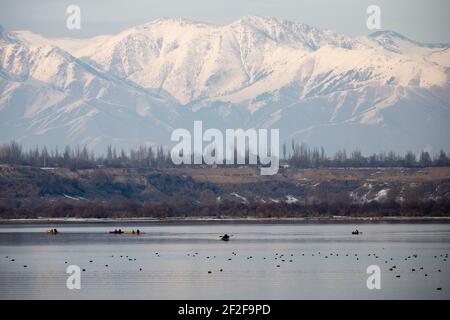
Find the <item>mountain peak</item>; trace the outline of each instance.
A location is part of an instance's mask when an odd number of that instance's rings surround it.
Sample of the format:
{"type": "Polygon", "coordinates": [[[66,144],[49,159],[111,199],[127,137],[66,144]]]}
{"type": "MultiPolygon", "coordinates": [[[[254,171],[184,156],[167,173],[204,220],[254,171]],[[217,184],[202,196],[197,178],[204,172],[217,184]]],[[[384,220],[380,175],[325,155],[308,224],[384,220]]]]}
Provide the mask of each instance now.
{"type": "Polygon", "coordinates": [[[369,36],[368,37],[377,41],[391,42],[400,40],[402,41],[406,41],[412,43],[416,45],[422,45],[422,44],[416,41],[412,40],[405,36],[397,32],[389,30],[380,30],[369,34],[369,36]]]}
{"type": "Polygon", "coordinates": [[[236,26],[240,25],[251,26],[258,29],[273,30],[279,29],[280,30],[292,30],[295,26],[297,29],[301,28],[305,30],[309,30],[314,28],[307,25],[286,20],[282,20],[274,17],[261,16],[257,15],[249,15],[239,18],[241,19],[236,20],[229,25],[236,26]]]}
{"type": "Polygon", "coordinates": [[[8,43],[14,41],[14,40],[9,32],[1,25],[0,26],[0,40],[8,42],[8,43]]]}
{"type": "Polygon", "coordinates": [[[262,16],[258,15],[246,15],[234,21],[233,23],[252,23],[250,24],[259,23],[279,23],[282,21],[277,18],[273,17],[262,16]]]}
{"type": "Polygon", "coordinates": [[[199,26],[203,27],[208,26],[214,26],[214,24],[203,22],[196,21],[180,17],[163,17],[149,22],[137,27],[137,28],[141,28],[145,29],[156,25],[169,25],[188,26],[199,26]]]}
{"type": "Polygon", "coordinates": [[[381,45],[387,49],[392,51],[399,52],[399,42],[406,42],[418,47],[435,48],[449,48],[450,44],[440,43],[425,43],[413,40],[397,32],[389,30],[379,30],[368,35],[369,38],[376,41],[381,45]]]}

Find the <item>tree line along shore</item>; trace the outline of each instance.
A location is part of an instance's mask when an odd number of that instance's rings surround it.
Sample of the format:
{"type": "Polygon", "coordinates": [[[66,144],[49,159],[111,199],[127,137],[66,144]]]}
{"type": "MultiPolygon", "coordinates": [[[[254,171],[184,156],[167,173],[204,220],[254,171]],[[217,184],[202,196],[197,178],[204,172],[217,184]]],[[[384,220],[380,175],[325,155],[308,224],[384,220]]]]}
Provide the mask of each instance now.
{"type": "MultiPolygon", "coordinates": [[[[37,147],[25,150],[19,143],[14,141],[0,146],[0,164],[25,165],[39,167],[60,167],[76,169],[83,169],[100,167],[121,168],[158,168],[179,167],[171,162],[170,151],[160,146],[140,147],[126,151],[122,149],[118,150],[112,146],[108,146],[105,154],[96,154],[85,147],[77,146],[73,148],[67,145],[62,151],[56,147],[52,148],[44,147],[37,147]]],[[[331,157],[323,147],[309,147],[305,144],[293,141],[289,144],[282,143],[280,154],[280,163],[283,167],[306,168],[374,168],[383,167],[388,168],[393,167],[414,168],[437,167],[450,167],[450,157],[444,150],[431,154],[427,151],[423,151],[417,154],[411,151],[401,154],[392,151],[366,155],[357,149],[349,152],[345,149],[335,152],[331,157]]],[[[249,155],[247,150],[245,155],[246,163],[249,155]]],[[[234,163],[235,168],[243,164],[234,163]]],[[[204,167],[207,165],[203,164],[196,167],[204,167]]],[[[219,165],[225,167],[234,165],[219,165]]]]}

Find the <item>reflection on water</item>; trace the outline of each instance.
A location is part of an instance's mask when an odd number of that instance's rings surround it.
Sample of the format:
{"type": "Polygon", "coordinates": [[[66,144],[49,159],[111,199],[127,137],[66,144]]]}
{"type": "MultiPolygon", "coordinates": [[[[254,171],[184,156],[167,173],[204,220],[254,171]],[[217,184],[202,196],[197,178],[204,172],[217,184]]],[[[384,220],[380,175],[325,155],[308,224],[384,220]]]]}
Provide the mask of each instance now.
{"type": "Polygon", "coordinates": [[[382,224],[357,226],[364,234],[357,236],[350,235],[354,226],[338,224],[290,225],[246,225],[240,224],[158,225],[147,223],[128,225],[94,224],[58,225],[59,235],[47,235],[44,230],[56,226],[34,225],[0,225],[0,299],[87,299],[91,298],[112,299],[347,299],[355,298],[370,299],[390,298],[397,299],[419,298],[450,299],[450,268],[448,257],[450,250],[450,224],[382,224]],[[65,269],[72,264],[78,265],[87,271],[82,272],[81,290],[67,290],[65,269]],[[368,290],[366,268],[374,264],[379,265],[382,271],[381,290],[368,290]],[[141,235],[112,235],[107,232],[116,228],[139,229],[146,233],[141,235]],[[220,241],[220,235],[226,233],[233,235],[229,242],[220,241]]]}

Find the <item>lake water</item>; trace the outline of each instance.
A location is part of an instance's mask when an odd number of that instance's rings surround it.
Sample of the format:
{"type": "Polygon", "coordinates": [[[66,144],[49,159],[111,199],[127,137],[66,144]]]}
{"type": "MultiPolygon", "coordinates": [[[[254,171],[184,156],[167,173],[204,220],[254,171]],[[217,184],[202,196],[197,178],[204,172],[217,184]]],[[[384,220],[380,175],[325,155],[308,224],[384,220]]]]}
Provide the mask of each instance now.
{"type": "Polygon", "coordinates": [[[350,235],[355,225],[339,224],[167,224],[143,223],[128,225],[123,223],[86,223],[78,224],[44,225],[40,224],[0,225],[0,299],[297,299],[450,299],[450,267],[448,257],[450,250],[450,224],[363,224],[356,226],[364,233],[358,236],[350,235]],[[81,272],[81,290],[69,290],[66,286],[67,275],[66,268],[70,265],[77,265],[86,271],[81,272]],[[369,275],[365,272],[369,265],[378,265],[381,269],[381,290],[369,290],[365,284],[369,275]],[[112,235],[107,232],[115,228],[138,229],[146,233],[141,235],[112,235]],[[45,229],[58,227],[59,235],[45,235],[45,229]],[[219,236],[225,233],[234,235],[229,242],[220,241],[219,236]]]}

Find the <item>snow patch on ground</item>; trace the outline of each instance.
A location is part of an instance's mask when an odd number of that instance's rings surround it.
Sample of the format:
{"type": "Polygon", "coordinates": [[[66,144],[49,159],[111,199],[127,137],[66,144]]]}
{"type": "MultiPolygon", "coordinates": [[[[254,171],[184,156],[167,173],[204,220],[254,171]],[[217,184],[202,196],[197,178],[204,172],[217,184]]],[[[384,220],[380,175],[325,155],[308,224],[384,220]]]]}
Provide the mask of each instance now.
{"type": "Polygon", "coordinates": [[[291,195],[287,195],[286,198],[286,200],[287,198],[286,203],[290,204],[297,203],[299,200],[293,196],[291,195]]]}
{"type": "Polygon", "coordinates": [[[391,189],[383,189],[379,191],[376,195],[374,199],[375,200],[380,202],[385,200],[387,196],[388,192],[391,189]]]}
{"type": "Polygon", "coordinates": [[[231,193],[232,196],[234,196],[239,199],[242,200],[243,203],[247,204],[250,201],[246,200],[248,199],[240,195],[235,192],[231,193]]]}
{"type": "Polygon", "coordinates": [[[83,200],[87,200],[86,198],[79,196],[72,196],[65,194],[63,194],[64,197],[68,199],[78,201],[83,200]]]}

